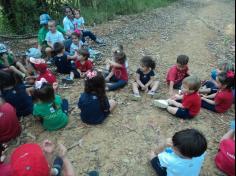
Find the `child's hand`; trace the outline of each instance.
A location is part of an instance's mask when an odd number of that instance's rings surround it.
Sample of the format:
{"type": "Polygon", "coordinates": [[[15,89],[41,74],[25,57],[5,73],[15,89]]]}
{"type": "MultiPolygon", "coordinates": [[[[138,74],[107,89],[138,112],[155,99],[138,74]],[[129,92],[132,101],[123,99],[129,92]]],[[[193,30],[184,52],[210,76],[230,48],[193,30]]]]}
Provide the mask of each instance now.
{"type": "Polygon", "coordinates": [[[50,141],[48,140],[44,140],[42,146],[43,151],[49,154],[53,153],[54,149],[55,149],[55,145],[50,141]]]}
{"type": "Polygon", "coordinates": [[[61,158],[65,157],[66,153],[67,153],[67,149],[66,148],[63,144],[58,144],[58,147],[59,151],[58,152],[60,153],[58,153],[61,158]]]}

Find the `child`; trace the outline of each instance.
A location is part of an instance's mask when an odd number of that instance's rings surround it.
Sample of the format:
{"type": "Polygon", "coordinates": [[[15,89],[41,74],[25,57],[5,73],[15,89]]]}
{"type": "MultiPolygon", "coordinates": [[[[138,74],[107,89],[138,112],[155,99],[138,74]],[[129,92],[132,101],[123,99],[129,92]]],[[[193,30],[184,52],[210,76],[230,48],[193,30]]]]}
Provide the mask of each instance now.
{"type": "Polygon", "coordinates": [[[56,147],[52,142],[48,140],[44,140],[41,145],[34,143],[27,143],[20,146],[15,149],[10,156],[9,163],[0,164],[0,171],[1,169],[0,175],[5,176],[60,176],[61,174],[69,176],[75,176],[75,172],[73,167],[66,155],[67,151],[64,145],[60,144],[56,147]],[[54,154],[55,152],[57,155],[53,162],[54,154]]]}
{"type": "Polygon", "coordinates": [[[49,131],[53,131],[57,130],[66,126],[68,122],[68,101],[64,99],[62,100],[60,96],[54,94],[54,90],[52,86],[46,83],[44,83],[34,91],[33,96],[33,97],[35,101],[33,113],[34,116],[40,118],[40,120],[42,120],[43,128],[49,131]]]}
{"type": "Polygon", "coordinates": [[[233,129],[231,129],[223,136],[220,142],[219,149],[219,150],[215,158],[215,163],[218,169],[219,169],[226,174],[230,176],[235,176],[235,130],[233,129]]]}
{"type": "Polygon", "coordinates": [[[0,64],[2,68],[0,68],[1,69],[5,68],[5,69],[9,68],[8,69],[14,72],[23,78],[25,78],[25,77],[28,73],[24,66],[23,66],[21,62],[15,60],[15,59],[12,53],[8,51],[5,45],[1,43],[0,44],[0,64]]]}
{"type": "Polygon", "coordinates": [[[10,103],[16,110],[16,113],[18,117],[19,118],[23,116],[27,116],[31,114],[32,114],[33,106],[32,97],[27,94],[25,86],[22,81],[20,77],[16,74],[12,72],[10,72],[0,71],[0,88],[2,95],[6,102],[10,103]]]}
{"type": "MultiPolygon", "coordinates": [[[[175,95],[175,97],[171,99],[168,100],[168,102],[167,111],[173,115],[180,118],[185,119],[191,119],[197,115],[200,111],[201,105],[201,98],[199,94],[198,93],[201,83],[199,78],[195,76],[190,76],[186,78],[183,81],[182,89],[183,95],[175,95]]],[[[159,106],[158,101],[156,102],[156,106],[159,106]]]]}
{"type": "Polygon", "coordinates": [[[172,139],[168,139],[164,144],[160,145],[155,152],[153,150],[150,154],[151,164],[154,169],[159,176],[190,176],[188,175],[195,176],[199,176],[201,168],[204,160],[207,147],[207,142],[203,134],[197,130],[193,129],[186,129],[175,133],[172,139]]]}
{"type": "Polygon", "coordinates": [[[93,125],[100,124],[106,119],[110,112],[112,112],[116,105],[116,102],[113,100],[108,100],[108,99],[105,92],[105,81],[103,76],[101,72],[93,71],[89,71],[86,73],[85,86],[85,90],[83,94],[81,94],[78,104],[78,106],[81,110],[81,120],[85,123],[93,125]]]}
{"type": "Polygon", "coordinates": [[[215,112],[219,113],[223,113],[227,111],[232,106],[233,102],[233,94],[232,89],[234,86],[234,72],[230,71],[226,72],[228,73],[224,72],[219,73],[216,79],[218,86],[216,86],[220,89],[215,93],[207,96],[203,95],[201,99],[202,99],[202,107],[215,112]]]}
{"type": "Polygon", "coordinates": [[[21,127],[17,117],[15,108],[10,105],[10,104],[5,102],[5,100],[0,97],[0,158],[2,153],[2,152],[4,149],[3,145],[1,144],[8,142],[13,139],[20,135],[21,131],[21,127]]]}
{"type": "Polygon", "coordinates": [[[185,55],[179,55],[177,58],[177,64],[171,67],[168,71],[166,80],[169,86],[169,93],[172,97],[173,93],[173,89],[180,89],[182,84],[182,80],[189,75],[189,71],[188,66],[189,57],[185,55]]]}
{"type": "Polygon", "coordinates": [[[134,83],[133,84],[133,89],[134,97],[136,98],[140,98],[139,89],[140,89],[153,96],[155,93],[158,87],[159,82],[155,80],[155,75],[154,70],[156,66],[156,65],[152,58],[148,56],[146,56],[141,59],[141,67],[137,70],[136,74],[136,78],[134,83]]]}
{"type": "Polygon", "coordinates": [[[104,45],[104,43],[100,40],[90,31],[85,29],[84,23],[85,23],[83,16],[82,18],[80,14],[80,9],[76,10],[74,8],[74,13],[75,17],[73,22],[75,31],[76,29],[82,32],[82,37],[83,35],[82,42],[85,43],[85,37],[88,37],[86,36],[91,37],[89,38],[98,44],[104,45]]]}
{"type": "Polygon", "coordinates": [[[47,47],[45,51],[48,57],[49,57],[53,56],[51,55],[53,50],[53,47],[56,42],[60,42],[63,43],[64,39],[64,37],[62,33],[58,31],[57,32],[56,26],[56,22],[54,20],[50,20],[48,23],[48,27],[49,31],[46,35],[45,41],[46,39],[47,43],[47,45],[50,47],[47,47]]]}
{"type": "Polygon", "coordinates": [[[75,67],[73,63],[74,63],[74,61],[77,57],[77,53],[76,51],[74,56],[71,56],[65,53],[65,49],[63,44],[59,42],[56,42],[54,45],[54,51],[56,55],[53,59],[54,59],[55,64],[57,68],[57,72],[59,73],[66,74],[70,74],[70,76],[63,79],[64,82],[69,84],[74,82],[73,81],[74,77],[77,78],[80,76],[75,67]]]}
{"type": "Polygon", "coordinates": [[[126,56],[124,52],[120,52],[119,50],[114,56],[115,62],[113,61],[109,61],[109,63],[112,69],[110,73],[106,77],[105,81],[109,83],[106,84],[106,90],[107,90],[111,91],[116,90],[125,86],[128,82],[128,75],[127,70],[125,64],[126,56]]]}
{"type": "MultiPolygon", "coordinates": [[[[115,55],[120,52],[126,53],[124,52],[124,48],[123,45],[119,44],[117,45],[115,45],[112,49],[113,58],[115,58],[115,55]]],[[[125,53],[125,59],[126,57],[125,62],[125,66],[128,72],[128,66],[129,68],[128,62],[128,60],[125,53]]]]}
{"type": "Polygon", "coordinates": [[[76,52],[77,52],[82,48],[83,44],[83,42],[81,40],[81,34],[78,30],[77,32],[73,32],[71,35],[72,41],[72,43],[70,47],[70,55],[74,55],[75,53],[76,52]]]}
{"type": "Polygon", "coordinates": [[[93,64],[89,59],[88,61],[89,57],[89,53],[87,49],[81,49],[78,51],[79,57],[78,55],[78,60],[76,60],[75,64],[78,72],[80,73],[80,77],[83,78],[84,78],[86,72],[90,70],[92,70],[93,66],[93,64]]]}

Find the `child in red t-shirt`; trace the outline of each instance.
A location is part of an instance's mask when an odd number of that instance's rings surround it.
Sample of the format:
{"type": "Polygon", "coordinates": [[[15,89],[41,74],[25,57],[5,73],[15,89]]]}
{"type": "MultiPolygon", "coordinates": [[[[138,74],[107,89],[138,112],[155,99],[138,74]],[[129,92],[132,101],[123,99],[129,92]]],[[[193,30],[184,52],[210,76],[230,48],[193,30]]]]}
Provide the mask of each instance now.
{"type": "Polygon", "coordinates": [[[86,49],[80,49],[78,55],[79,53],[78,59],[75,63],[77,70],[80,73],[80,77],[83,78],[85,77],[85,73],[90,70],[92,70],[93,66],[92,60],[91,62],[89,59],[89,55],[90,57],[89,51],[86,49]]]}
{"type": "Polygon", "coordinates": [[[220,142],[219,149],[219,150],[215,158],[215,163],[218,169],[230,176],[235,176],[235,131],[232,129],[226,133],[222,138],[220,142]]]}
{"type": "Polygon", "coordinates": [[[167,83],[169,86],[169,94],[172,95],[173,95],[173,89],[180,89],[182,84],[183,79],[189,75],[189,71],[188,66],[189,57],[185,55],[179,55],[177,58],[177,64],[171,67],[168,71],[166,79],[167,83]]]}
{"type": "Polygon", "coordinates": [[[119,52],[117,51],[114,55],[115,62],[113,61],[108,61],[112,69],[111,68],[111,72],[107,75],[105,79],[107,83],[106,86],[106,90],[111,91],[116,90],[125,86],[128,82],[128,74],[126,66],[125,67],[126,56],[124,52],[120,51],[119,52]]]}
{"type": "Polygon", "coordinates": [[[215,112],[219,113],[223,113],[230,109],[233,103],[233,93],[232,89],[234,86],[234,72],[230,71],[226,72],[228,73],[224,72],[219,73],[216,79],[216,81],[218,85],[219,90],[215,93],[207,96],[203,95],[202,96],[202,107],[215,112]]]}

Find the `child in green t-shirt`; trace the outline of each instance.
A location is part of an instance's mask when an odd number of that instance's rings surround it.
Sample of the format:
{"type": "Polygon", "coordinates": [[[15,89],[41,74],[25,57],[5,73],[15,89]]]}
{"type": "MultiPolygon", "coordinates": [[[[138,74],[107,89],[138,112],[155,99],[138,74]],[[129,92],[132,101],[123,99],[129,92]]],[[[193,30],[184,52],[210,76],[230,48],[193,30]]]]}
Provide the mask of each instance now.
{"type": "Polygon", "coordinates": [[[15,59],[13,54],[11,53],[13,52],[8,51],[6,46],[4,44],[0,43],[0,69],[8,69],[14,72],[19,75],[23,78],[25,78],[25,77],[28,73],[26,69],[25,68],[22,63],[16,60],[15,59]]]}
{"type": "Polygon", "coordinates": [[[44,128],[49,131],[53,131],[57,130],[66,126],[68,122],[68,114],[67,116],[68,110],[68,101],[64,99],[62,100],[60,96],[54,94],[54,90],[52,86],[46,83],[42,83],[42,84],[39,89],[36,89],[33,94],[33,99],[34,97],[35,102],[33,110],[33,115],[41,120],[42,123],[44,128]]]}

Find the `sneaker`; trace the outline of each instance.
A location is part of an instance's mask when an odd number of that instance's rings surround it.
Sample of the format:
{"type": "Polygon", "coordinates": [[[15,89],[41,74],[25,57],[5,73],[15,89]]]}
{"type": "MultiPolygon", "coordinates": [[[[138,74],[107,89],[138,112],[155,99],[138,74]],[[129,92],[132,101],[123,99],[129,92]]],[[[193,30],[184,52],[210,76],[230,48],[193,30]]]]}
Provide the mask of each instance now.
{"type": "Polygon", "coordinates": [[[154,106],[157,107],[165,109],[168,107],[168,101],[166,100],[154,100],[153,103],[154,106]]]}
{"type": "Polygon", "coordinates": [[[67,78],[63,78],[62,81],[63,84],[73,84],[74,82],[74,80],[69,77],[65,77],[67,78]]]}
{"type": "Polygon", "coordinates": [[[138,94],[132,94],[131,96],[131,100],[135,101],[139,101],[141,98],[142,97],[138,94]]]}

